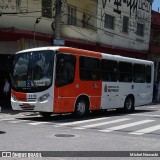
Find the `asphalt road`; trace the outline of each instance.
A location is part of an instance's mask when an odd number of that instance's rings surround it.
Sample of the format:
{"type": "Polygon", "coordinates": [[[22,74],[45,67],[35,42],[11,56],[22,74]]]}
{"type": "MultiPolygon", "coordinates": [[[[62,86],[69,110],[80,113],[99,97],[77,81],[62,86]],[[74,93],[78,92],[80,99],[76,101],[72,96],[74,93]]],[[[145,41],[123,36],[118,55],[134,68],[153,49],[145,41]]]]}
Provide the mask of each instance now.
{"type": "MultiPolygon", "coordinates": [[[[154,153],[158,153],[159,158],[160,157],[160,153],[157,152],[160,151],[160,105],[150,105],[137,108],[134,113],[127,114],[122,112],[110,111],[91,114],[89,116],[82,119],[75,119],[71,114],[63,115],[54,115],[47,119],[40,116],[36,112],[35,114],[29,113],[0,113],[0,151],[15,151],[20,152],[35,151],[72,151],[70,152],[55,152],[58,154],[72,156],[72,155],[78,157],[75,159],[80,159],[81,155],[85,159],[106,159],[105,154],[110,154],[114,157],[107,157],[107,159],[116,159],[115,157],[118,156],[118,159],[142,159],[142,157],[122,157],[128,154],[128,152],[118,152],[121,151],[128,151],[132,153],[140,152],[140,154],[147,151],[154,153]],[[101,152],[104,151],[115,151],[113,152],[101,152]],[[99,155],[103,157],[95,157],[99,155]],[[85,157],[85,154],[90,157],[85,157]],[[90,152],[83,152],[85,151],[92,151],[90,152]],[[81,152],[75,152],[77,151],[83,151],[81,152]]],[[[66,156],[60,158],[55,156],[54,159],[72,159],[66,156]]],[[[143,157],[145,159],[158,159],[158,157],[153,158],[151,157],[143,157]]],[[[46,155],[53,154],[52,152],[42,152],[46,155]]],[[[18,157],[13,157],[16,159],[18,157]]]]}

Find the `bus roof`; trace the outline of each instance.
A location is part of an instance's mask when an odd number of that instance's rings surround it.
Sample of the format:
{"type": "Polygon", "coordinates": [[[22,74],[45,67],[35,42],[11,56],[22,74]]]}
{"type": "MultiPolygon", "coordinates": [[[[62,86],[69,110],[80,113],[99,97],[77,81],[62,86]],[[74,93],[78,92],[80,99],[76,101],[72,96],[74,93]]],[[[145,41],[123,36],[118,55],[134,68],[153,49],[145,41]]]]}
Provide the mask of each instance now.
{"type": "Polygon", "coordinates": [[[118,61],[122,61],[126,62],[126,61],[131,63],[135,62],[134,63],[151,64],[149,65],[154,64],[152,61],[144,60],[140,59],[132,58],[121,56],[117,54],[118,55],[113,55],[111,54],[98,52],[86,50],[69,47],[61,46],[48,46],[46,47],[40,47],[28,49],[17,52],[16,54],[27,52],[35,51],[46,50],[51,50],[55,51],[58,50],[62,52],[68,52],[80,55],[82,55],[94,57],[105,59],[108,59],[118,61]]]}
{"type": "Polygon", "coordinates": [[[149,64],[152,65],[150,64],[154,64],[154,62],[148,60],[144,60],[135,58],[126,57],[118,55],[113,55],[105,53],[102,53],[103,60],[104,59],[108,59],[118,61],[128,62],[133,63],[149,64]]]}
{"type": "Polygon", "coordinates": [[[54,46],[49,46],[45,47],[39,47],[28,49],[27,49],[17,52],[17,54],[21,53],[34,51],[47,50],[57,50],[61,47],[57,46],[58,47],[54,46]]]}

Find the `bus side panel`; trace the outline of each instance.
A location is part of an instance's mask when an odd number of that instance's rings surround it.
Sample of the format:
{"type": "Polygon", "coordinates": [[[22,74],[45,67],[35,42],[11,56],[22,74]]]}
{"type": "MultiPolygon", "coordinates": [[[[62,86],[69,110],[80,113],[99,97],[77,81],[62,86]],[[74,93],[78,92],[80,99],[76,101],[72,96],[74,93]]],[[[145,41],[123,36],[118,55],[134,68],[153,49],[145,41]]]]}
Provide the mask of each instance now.
{"type": "Polygon", "coordinates": [[[90,103],[90,110],[100,110],[101,108],[101,100],[102,86],[102,82],[100,81],[81,81],[79,91],[79,96],[80,94],[87,95],[89,97],[90,103]]]}
{"type": "Polygon", "coordinates": [[[142,84],[138,83],[140,84],[136,84],[134,90],[135,94],[134,92],[135,96],[135,106],[138,106],[147,104],[152,102],[153,90],[152,84],[148,84],[146,83],[142,84]]]}
{"type": "Polygon", "coordinates": [[[101,104],[103,109],[109,109],[122,108],[124,107],[124,103],[126,98],[129,94],[133,94],[132,83],[128,83],[114,82],[103,82],[102,91],[102,99],[101,104]]]}
{"type": "Polygon", "coordinates": [[[76,81],[72,84],[57,88],[56,86],[55,89],[55,93],[54,108],[54,112],[57,113],[74,112],[75,104],[78,97],[82,95],[88,96],[90,101],[90,110],[99,110],[101,105],[101,93],[102,83],[100,82],[84,82],[77,80],[79,81],[76,81]]]}
{"type": "Polygon", "coordinates": [[[101,100],[102,86],[102,82],[100,81],[81,81],[79,75],[80,75],[79,70],[79,56],[76,56],[76,63],[75,78],[73,83],[60,87],[55,87],[54,96],[55,94],[54,107],[54,111],[55,113],[74,112],[76,101],[79,98],[77,97],[83,96],[83,95],[88,97],[90,102],[90,110],[99,110],[101,105],[101,100]]]}
{"type": "Polygon", "coordinates": [[[55,87],[55,92],[54,107],[54,113],[61,113],[72,112],[74,109],[73,108],[76,97],[75,99],[75,93],[73,96],[73,84],[69,85],[68,85],[60,87],[59,88],[55,87]]]}

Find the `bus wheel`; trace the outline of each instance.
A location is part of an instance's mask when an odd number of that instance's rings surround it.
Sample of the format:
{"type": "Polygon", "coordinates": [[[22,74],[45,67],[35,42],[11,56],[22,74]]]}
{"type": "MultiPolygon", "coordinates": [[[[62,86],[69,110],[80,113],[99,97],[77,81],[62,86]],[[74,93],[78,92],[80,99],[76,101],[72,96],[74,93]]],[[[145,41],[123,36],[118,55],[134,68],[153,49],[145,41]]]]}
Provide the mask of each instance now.
{"type": "Polygon", "coordinates": [[[50,112],[39,112],[41,116],[46,117],[44,118],[50,117],[52,113],[50,112]]]}
{"type": "Polygon", "coordinates": [[[126,112],[130,112],[134,110],[134,105],[133,98],[130,96],[128,96],[125,101],[124,106],[124,111],[126,112]]]}
{"type": "Polygon", "coordinates": [[[89,111],[89,103],[88,105],[87,100],[80,98],[82,99],[78,99],[75,106],[75,111],[74,112],[75,116],[79,118],[80,117],[82,117],[86,115],[89,111]]]}

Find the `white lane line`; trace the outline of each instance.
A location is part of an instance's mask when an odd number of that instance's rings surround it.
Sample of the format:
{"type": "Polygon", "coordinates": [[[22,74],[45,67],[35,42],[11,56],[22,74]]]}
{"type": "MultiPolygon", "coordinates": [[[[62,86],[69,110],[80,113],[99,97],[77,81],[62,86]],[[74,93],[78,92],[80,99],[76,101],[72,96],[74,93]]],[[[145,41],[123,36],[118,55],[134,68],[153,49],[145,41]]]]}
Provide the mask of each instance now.
{"type": "Polygon", "coordinates": [[[138,114],[131,114],[129,115],[137,116],[141,116],[154,117],[160,117],[160,115],[156,115],[146,114],[142,114],[138,113],[140,114],[136,113],[138,114]]]}
{"type": "Polygon", "coordinates": [[[92,125],[87,125],[79,127],[75,127],[74,129],[82,129],[93,128],[99,126],[110,124],[116,123],[128,120],[131,120],[128,118],[121,118],[123,119],[118,119],[104,122],[100,123],[90,124],[92,125]]]}
{"type": "Polygon", "coordinates": [[[160,125],[154,125],[156,126],[149,127],[144,129],[138,130],[134,132],[129,133],[129,134],[136,135],[141,135],[153,132],[153,131],[160,130],[160,125]]]}
{"type": "Polygon", "coordinates": [[[73,121],[75,122],[70,122],[57,124],[56,123],[55,127],[68,126],[69,125],[70,126],[71,125],[80,124],[84,123],[97,121],[109,119],[111,117],[106,117],[108,118],[99,118],[86,120],[76,121],[77,122],[73,121]]]}
{"type": "Polygon", "coordinates": [[[14,118],[8,118],[4,119],[0,119],[0,121],[8,121],[16,119],[14,118]]]}
{"type": "Polygon", "coordinates": [[[49,122],[34,122],[30,123],[27,124],[31,125],[37,125],[51,123],[49,122]]]}
{"type": "Polygon", "coordinates": [[[100,130],[98,131],[105,132],[112,132],[113,131],[122,129],[131,127],[143,124],[155,121],[156,120],[144,120],[136,122],[135,122],[122,125],[109,128],[103,129],[104,130],[100,130]]]}
{"type": "Polygon", "coordinates": [[[153,109],[157,109],[157,107],[149,107],[147,108],[153,109]]]}
{"type": "Polygon", "coordinates": [[[17,120],[15,121],[11,121],[8,123],[15,123],[13,124],[17,123],[26,122],[31,120],[17,120]]]}

